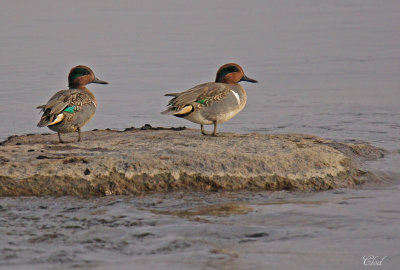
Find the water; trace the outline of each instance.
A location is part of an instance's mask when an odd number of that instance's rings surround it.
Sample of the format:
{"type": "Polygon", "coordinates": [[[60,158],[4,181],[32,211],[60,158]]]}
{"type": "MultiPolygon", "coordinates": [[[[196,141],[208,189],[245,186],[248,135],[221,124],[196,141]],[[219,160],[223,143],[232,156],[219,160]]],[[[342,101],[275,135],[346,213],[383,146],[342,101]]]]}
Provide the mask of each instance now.
{"type": "Polygon", "coordinates": [[[94,119],[83,129],[108,128],[120,129],[149,123],[155,126],[197,126],[183,120],[161,115],[168,100],[163,93],[185,90],[197,84],[213,80],[217,69],[222,64],[233,61],[242,65],[247,75],[258,80],[258,84],[242,83],[248,93],[248,106],[236,117],[218,128],[223,132],[306,133],[341,140],[363,140],[390,151],[385,159],[367,165],[388,179],[382,187],[370,186],[360,190],[344,190],[310,194],[286,193],[180,193],[156,194],[144,197],[116,197],[85,200],[74,198],[0,198],[0,267],[7,269],[229,269],[364,269],[362,255],[388,256],[382,263],[381,269],[398,269],[400,240],[399,220],[400,140],[400,28],[400,4],[397,0],[305,1],[150,1],[135,3],[131,1],[20,1],[2,0],[0,11],[0,140],[15,134],[49,132],[35,127],[39,117],[34,107],[47,101],[54,91],[66,88],[67,73],[72,66],[83,64],[90,66],[99,78],[111,82],[107,85],[89,85],[97,97],[99,106],[94,119]]]}
{"type": "Polygon", "coordinates": [[[288,194],[283,192],[267,193],[242,192],[238,193],[173,193],[153,195],[142,198],[115,197],[86,200],[67,198],[48,199],[38,198],[8,198],[2,200],[0,228],[2,247],[0,258],[11,269],[220,269],[363,269],[362,256],[374,255],[387,256],[381,269],[396,269],[399,262],[399,231],[398,186],[391,190],[384,190],[386,197],[381,197],[378,190],[343,190],[312,194],[288,194]]]}

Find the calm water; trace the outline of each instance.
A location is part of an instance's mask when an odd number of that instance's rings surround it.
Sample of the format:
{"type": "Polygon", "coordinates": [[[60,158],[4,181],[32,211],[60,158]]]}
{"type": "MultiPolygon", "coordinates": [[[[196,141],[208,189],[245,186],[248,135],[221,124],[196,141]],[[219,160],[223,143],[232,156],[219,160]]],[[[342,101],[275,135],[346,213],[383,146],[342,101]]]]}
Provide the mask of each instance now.
{"type": "Polygon", "coordinates": [[[137,3],[130,1],[20,1],[2,0],[0,6],[0,141],[15,134],[49,132],[35,127],[39,117],[35,107],[45,102],[55,91],[66,88],[68,70],[79,63],[91,66],[98,78],[111,82],[107,85],[89,85],[97,97],[99,105],[96,115],[84,129],[103,128],[121,129],[150,123],[154,126],[178,126],[197,127],[189,122],[160,114],[168,100],[163,93],[185,90],[197,84],[213,80],[219,65],[233,61],[241,64],[248,76],[259,80],[258,84],[242,83],[248,93],[248,103],[243,112],[229,122],[220,126],[222,132],[307,133],[342,140],[363,140],[389,150],[390,154],[383,160],[367,165],[389,179],[384,186],[368,186],[361,190],[341,190],[315,194],[263,193],[171,193],[137,198],[131,197],[82,200],[74,198],[0,198],[0,268],[9,269],[162,269],[365,269],[362,258],[367,255],[386,256],[380,269],[398,269],[400,262],[399,182],[400,178],[400,2],[396,0],[380,1],[365,0],[337,1],[236,1],[149,1],[137,3]]]}

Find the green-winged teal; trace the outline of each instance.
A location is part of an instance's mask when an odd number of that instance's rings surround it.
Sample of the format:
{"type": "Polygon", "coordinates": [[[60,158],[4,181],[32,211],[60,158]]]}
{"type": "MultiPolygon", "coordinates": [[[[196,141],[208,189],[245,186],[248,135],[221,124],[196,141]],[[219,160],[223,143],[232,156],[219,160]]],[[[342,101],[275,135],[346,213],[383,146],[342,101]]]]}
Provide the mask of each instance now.
{"type": "Polygon", "coordinates": [[[164,95],[173,97],[168,104],[168,109],[161,113],[166,114],[171,114],[175,116],[180,117],[201,125],[201,131],[203,135],[208,135],[204,130],[203,125],[214,125],[214,129],[212,135],[216,136],[217,125],[231,119],[244,108],[247,98],[244,88],[238,84],[241,81],[246,81],[256,83],[258,82],[244,75],[243,69],[237,63],[229,63],[220,67],[216,76],[215,82],[210,82],[198,85],[186,91],[179,93],[171,93],[164,95]]]}
{"type": "Polygon", "coordinates": [[[86,85],[91,83],[108,84],[107,82],[97,79],[94,75],[93,71],[88,67],[80,65],[71,69],[68,77],[69,89],[58,91],[46,104],[37,107],[43,114],[37,126],[42,127],[46,126],[50,129],[58,133],[59,142],[63,143],[60,133],[78,132],[78,141],[81,141],[81,127],[88,123],[95,113],[97,105],[96,98],[90,90],[86,88],[86,85]]]}

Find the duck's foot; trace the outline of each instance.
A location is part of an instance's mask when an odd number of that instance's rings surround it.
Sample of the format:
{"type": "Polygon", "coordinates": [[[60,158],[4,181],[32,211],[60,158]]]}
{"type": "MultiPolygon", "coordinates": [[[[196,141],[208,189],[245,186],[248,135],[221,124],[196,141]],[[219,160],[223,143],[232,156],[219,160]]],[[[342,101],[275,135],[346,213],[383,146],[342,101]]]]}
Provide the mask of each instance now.
{"type": "Polygon", "coordinates": [[[81,132],[80,128],[77,129],[78,133],[78,142],[79,142],[83,141],[81,139],[81,132]]]}
{"type": "Polygon", "coordinates": [[[61,138],[61,136],[59,132],[57,133],[58,135],[59,143],[65,143],[61,138]]]}
{"type": "Polygon", "coordinates": [[[210,135],[209,134],[205,132],[203,124],[201,124],[201,132],[202,134],[208,136],[206,135],[210,135]]]}
{"type": "Polygon", "coordinates": [[[217,121],[213,121],[214,125],[214,129],[212,135],[212,136],[217,137],[218,137],[216,130],[217,130],[217,121]]]}
{"type": "Polygon", "coordinates": [[[201,133],[204,135],[208,136],[219,137],[219,136],[216,131],[217,129],[217,121],[214,121],[214,128],[213,133],[209,133],[205,132],[204,127],[201,123],[201,133]]]}

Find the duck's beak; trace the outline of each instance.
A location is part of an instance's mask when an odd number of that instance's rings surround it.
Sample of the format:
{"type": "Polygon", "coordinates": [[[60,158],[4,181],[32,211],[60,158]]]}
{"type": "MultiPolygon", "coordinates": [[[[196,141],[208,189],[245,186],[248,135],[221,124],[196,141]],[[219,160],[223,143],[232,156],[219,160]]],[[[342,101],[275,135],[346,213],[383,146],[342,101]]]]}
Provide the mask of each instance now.
{"type": "Polygon", "coordinates": [[[104,81],[101,80],[95,77],[93,81],[92,82],[92,83],[103,84],[108,84],[108,82],[104,81]]]}
{"type": "Polygon", "coordinates": [[[241,81],[247,81],[253,83],[258,83],[258,81],[250,78],[245,75],[241,78],[240,82],[241,81]]]}

